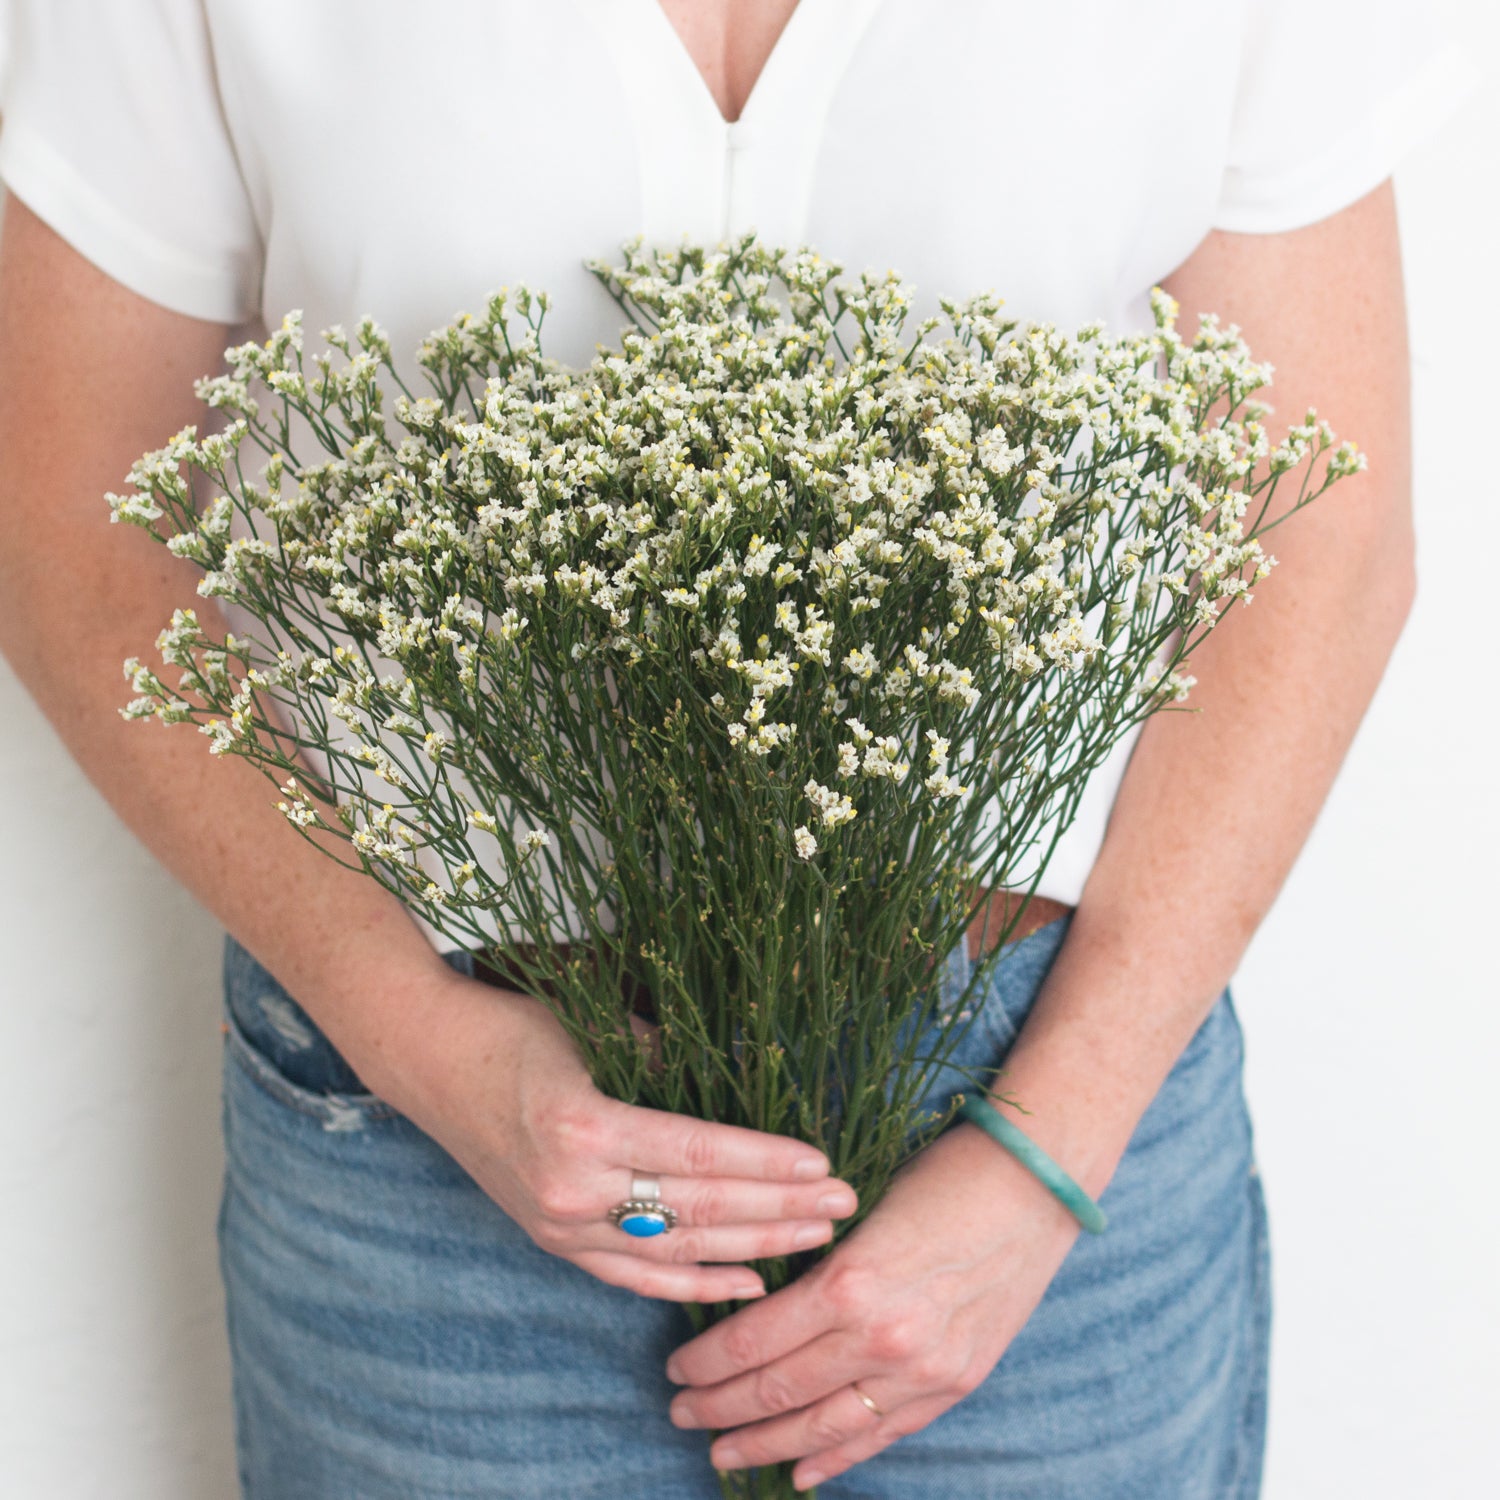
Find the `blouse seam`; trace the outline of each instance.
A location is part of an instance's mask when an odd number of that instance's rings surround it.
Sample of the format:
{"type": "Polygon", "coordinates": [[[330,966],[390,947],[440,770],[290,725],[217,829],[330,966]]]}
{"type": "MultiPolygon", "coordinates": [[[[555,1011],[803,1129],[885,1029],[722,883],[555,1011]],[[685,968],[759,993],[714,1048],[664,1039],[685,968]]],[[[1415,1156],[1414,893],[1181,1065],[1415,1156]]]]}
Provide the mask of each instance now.
{"type": "Polygon", "coordinates": [[[214,322],[240,323],[257,312],[241,291],[247,269],[231,254],[218,259],[197,256],[151,232],[125,214],[97,190],[48,141],[12,116],[0,128],[0,176],[15,195],[78,251],[125,287],[171,310],[214,322]]]}
{"type": "Polygon", "coordinates": [[[1211,218],[1211,228],[1250,233],[1275,233],[1312,223],[1345,207],[1386,179],[1408,152],[1435,132],[1469,96],[1480,75],[1455,42],[1448,42],[1427,58],[1422,66],[1379,102],[1372,115],[1360,119],[1317,156],[1286,169],[1243,173],[1240,186],[1222,196],[1211,218]]]}

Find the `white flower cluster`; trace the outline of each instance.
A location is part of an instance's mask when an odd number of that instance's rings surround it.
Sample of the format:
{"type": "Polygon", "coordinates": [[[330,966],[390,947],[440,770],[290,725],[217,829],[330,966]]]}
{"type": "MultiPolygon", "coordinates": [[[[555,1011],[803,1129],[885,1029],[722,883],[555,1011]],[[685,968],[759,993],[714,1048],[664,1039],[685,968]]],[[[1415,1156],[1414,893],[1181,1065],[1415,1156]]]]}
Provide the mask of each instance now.
{"type": "MultiPolygon", "coordinates": [[[[1131,722],[1186,692],[1180,661],[1271,566],[1256,537],[1277,479],[1334,444],[1313,412],[1272,450],[1253,391],[1269,380],[1234,331],[1206,317],[1191,344],[1177,335],[1172,299],[1154,295],[1155,333],[1125,338],[1002,320],[993,295],[956,302],[904,335],[912,290],[894,276],[850,278],[811,251],[773,251],[749,236],[719,248],[627,249],[623,266],[590,263],[633,323],[581,371],[545,359],[537,333],[546,298],[519,287],[430,336],[419,355],[435,394],[416,397],[400,383],[379,327],[325,331],[327,351],[309,359],[295,314],[266,342],[229,351],[229,374],[199,383],[201,399],[231,415],[227,431],[199,442],[189,430],[132,469],[133,495],[109,498],[117,520],[177,528],[166,544],[205,570],[199,593],[233,600],[265,623],[265,640],[211,643],[184,610],[158,645],[184,675],[177,692],[135,662],[133,716],[196,717],[216,749],[291,766],[267,704],[294,716],[303,741],[331,758],[346,837],[427,905],[495,905],[503,886],[466,842],[471,833],[498,840],[511,872],[548,846],[528,820],[568,817],[613,838],[626,780],[648,827],[692,800],[697,828],[720,815],[702,801],[759,787],[777,812],[787,853],[806,863],[852,853],[861,837],[900,839],[978,799],[1056,806],[1131,722]],[[223,492],[200,514],[192,511],[183,467],[197,466],[223,492]],[[296,410],[325,452],[292,453],[285,411],[296,410]],[[441,858],[446,885],[413,872],[421,848],[441,858]],[[259,484],[243,477],[247,440],[267,455],[259,484]],[[254,524],[232,537],[235,511],[254,524]]],[[[1347,442],[1326,459],[1323,486],[1364,466],[1347,442]]],[[[319,815],[290,782],[283,811],[304,828],[319,815]]]]}

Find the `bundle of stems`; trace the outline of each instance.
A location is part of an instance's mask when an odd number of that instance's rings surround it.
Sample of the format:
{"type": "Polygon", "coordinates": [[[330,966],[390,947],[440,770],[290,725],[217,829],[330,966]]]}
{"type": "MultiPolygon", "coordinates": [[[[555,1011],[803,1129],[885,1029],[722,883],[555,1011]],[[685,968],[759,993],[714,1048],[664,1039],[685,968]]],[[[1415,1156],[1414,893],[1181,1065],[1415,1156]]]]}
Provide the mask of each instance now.
{"type": "MultiPolygon", "coordinates": [[[[415,396],[376,323],[327,331],[309,356],[296,313],[266,342],[228,350],[228,373],[198,384],[222,430],[183,433],[138,463],[113,509],[204,569],[198,588],[249,627],[214,638],[183,608],[157,641],[173,683],[133,658],[131,716],[198,724],[214,753],[245,756],[275,781],[288,822],[321,849],[376,878],[450,941],[484,956],[552,1006],[604,1091],[621,1099],[812,1141],[859,1194],[859,1222],[899,1168],[952,1118],[917,1107],[960,1039],[1006,932],[989,933],[965,995],[945,997],[937,977],[995,886],[1034,891],[1094,769],[1132,727],[1187,695],[1189,655],[1272,565],[1259,539],[1365,460],[1311,413],[1272,449],[1253,393],[1271,376],[1212,316],[1185,342],[1170,297],[1153,292],[1154,332],[1122,337],[1002,319],[994,296],[976,295],[905,331],[912,291],[894,275],[850,277],[810,250],[775,250],[748,236],[716,247],[624,248],[623,265],[588,263],[629,319],[618,344],[573,370],[542,355],[546,294],[509,289],[430,336],[416,355],[430,390],[415,396]],[[655,1025],[650,1047],[629,1023],[634,1003],[655,1025]],[[1302,470],[1296,497],[1271,503],[1286,474],[1302,470]]],[[[788,1467],[725,1478],[726,1494],[792,1494],[788,1467]]],[[[756,1264],[773,1290],[803,1269],[805,1257],[756,1264]]]]}

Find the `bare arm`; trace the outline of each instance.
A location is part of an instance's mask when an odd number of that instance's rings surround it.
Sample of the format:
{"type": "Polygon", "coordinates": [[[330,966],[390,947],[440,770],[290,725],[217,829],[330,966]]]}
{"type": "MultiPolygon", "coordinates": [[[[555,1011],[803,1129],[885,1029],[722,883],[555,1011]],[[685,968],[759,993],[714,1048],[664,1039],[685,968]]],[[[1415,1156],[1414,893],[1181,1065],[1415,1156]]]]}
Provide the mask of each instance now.
{"type": "Polygon", "coordinates": [[[1414,596],[1408,352],[1395,196],[1389,180],[1356,203],[1315,225],[1272,236],[1213,232],[1165,284],[1181,304],[1180,326],[1190,335],[1202,309],[1239,324],[1253,354],[1274,364],[1272,442],[1312,406],[1368,454],[1368,470],[1347,479],[1267,537],[1279,564],[1247,610],[1239,606],[1193,658],[1192,713],[1159,714],[1141,732],[1103,846],[1062,952],[1007,1062],[1006,1084],[1034,1113],[1015,1117],[1092,1191],[1103,1189],[1138,1120],[1230,976],[1303,845],[1387,663],[1414,596]]]}
{"type": "Polygon", "coordinates": [[[707,1302],[754,1294],[760,1279],[736,1261],[788,1253],[806,1232],[823,1241],[856,1201],[819,1152],[797,1141],[610,1101],[596,1091],[563,1029],[538,1000],[464,979],[443,962],[397,900],[368,877],[345,869],[293,836],[274,807],[274,790],[248,761],[210,757],[202,735],[122,721],[117,711],[128,694],[121,663],[131,654],[144,657],[175,606],[192,604],[208,629],[222,623],[195,591],[197,573],[136,530],[112,525],[103,494],[119,487],[133,460],[203,414],[191,395],[194,377],[218,368],[228,329],[166,311],[113,282],[12,198],[0,245],[0,647],[87,774],[139,839],[293,992],[369,1086],[427,1129],[541,1245],[607,1281],[650,1296],[707,1302]],[[683,1227],[664,1241],[629,1240],[604,1217],[629,1191],[632,1168],[657,1176],[683,1227]]]}
{"type": "Polygon", "coordinates": [[[401,1045],[400,1033],[446,968],[394,897],[287,836],[265,780],[248,762],[210,760],[201,737],[124,722],[116,712],[129,694],[120,666],[131,654],[144,657],[175,606],[194,605],[204,620],[217,622],[217,610],[194,594],[197,572],[133,529],[112,524],[102,495],[120,487],[133,459],[204,414],[191,393],[194,377],[219,368],[228,329],[165,310],[127,291],[66,245],[18,200],[7,205],[0,259],[0,553],[0,647],[84,770],[136,836],[297,994],[319,997],[319,1021],[375,1086],[401,1045]]]}

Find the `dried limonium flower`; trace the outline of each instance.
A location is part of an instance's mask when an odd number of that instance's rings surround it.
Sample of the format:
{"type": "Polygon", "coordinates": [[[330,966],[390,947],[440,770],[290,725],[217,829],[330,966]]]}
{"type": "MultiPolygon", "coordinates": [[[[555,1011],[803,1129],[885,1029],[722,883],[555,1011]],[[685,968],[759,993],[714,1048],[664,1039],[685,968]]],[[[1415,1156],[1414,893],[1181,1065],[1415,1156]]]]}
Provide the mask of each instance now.
{"type": "Polygon", "coordinates": [[[197,392],[227,425],[201,440],[191,428],[136,464],[113,508],[203,571],[197,592],[254,624],[237,634],[180,609],[157,641],[166,677],[133,659],[131,716],[198,724],[214,753],[244,756],[271,777],[293,829],[378,880],[455,944],[494,949],[555,1008],[602,1087],[616,1096],[812,1140],[871,1207],[896,1168],[944,1122],[914,1113],[966,1012],[940,1003],[935,964],[961,941],[985,886],[1033,886],[1091,773],[1131,727],[1187,695],[1190,653],[1272,567],[1261,538],[1365,460],[1311,412],[1273,448],[1255,392],[1270,380],[1237,334],[1206,315],[1190,343],[1177,334],[1173,299],[1153,292],[1154,331],[1121,337],[1003,319],[995,296],[973,296],[906,330],[912,290],[894,275],[853,277],[809,250],[779,251],[750,236],[717,247],[625,248],[622,264],[588,263],[630,319],[618,342],[575,370],[542,355],[546,295],[514,287],[430,336],[416,356],[430,389],[409,390],[378,325],[326,330],[310,355],[295,313],[266,342],[238,347],[197,392]],[[650,994],[659,1065],[633,1034],[622,995],[650,994]],[[1272,503],[1286,476],[1300,469],[1296,497],[1272,503]]]}

